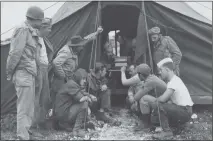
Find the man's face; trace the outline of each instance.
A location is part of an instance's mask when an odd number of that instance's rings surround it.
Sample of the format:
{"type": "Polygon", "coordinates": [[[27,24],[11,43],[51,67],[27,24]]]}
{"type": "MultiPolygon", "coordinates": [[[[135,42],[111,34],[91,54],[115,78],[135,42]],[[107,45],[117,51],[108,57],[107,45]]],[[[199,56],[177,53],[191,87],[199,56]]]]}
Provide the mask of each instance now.
{"type": "Polygon", "coordinates": [[[40,31],[41,35],[44,37],[48,36],[51,31],[51,26],[47,26],[49,27],[41,27],[39,31],[40,31]]]}
{"type": "Polygon", "coordinates": [[[155,35],[151,35],[151,38],[152,42],[156,43],[159,39],[159,34],[153,34],[155,35]]]}
{"type": "Polygon", "coordinates": [[[162,80],[166,80],[168,75],[168,68],[163,67],[159,67],[161,68],[158,68],[159,72],[160,75],[162,80]]]}
{"type": "Polygon", "coordinates": [[[136,74],[135,68],[132,64],[129,69],[129,73],[132,77],[133,76],[136,74]]]}
{"type": "Polygon", "coordinates": [[[106,68],[103,68],[102,72],[101,70],[101,77],[105,77],[106,75],[106,68]]]}
{"type": "Polygon", "coordinates": [[[33,28],[40,29],[42,24],[42,20],[33,20],[32,23],[32,25],[31,25],[33,28]]]}
{"type": "Polygon", "coordinates": [[[80,82],[80,85],[83,89],[86,85],[86,78],[82,78],[80,82]]]}
{"type": "Polygon", "coordinates": [[[75,46],[77,47],[72,47],[73,52],[78,55],[83,51],[83,46],[75,46]]]}

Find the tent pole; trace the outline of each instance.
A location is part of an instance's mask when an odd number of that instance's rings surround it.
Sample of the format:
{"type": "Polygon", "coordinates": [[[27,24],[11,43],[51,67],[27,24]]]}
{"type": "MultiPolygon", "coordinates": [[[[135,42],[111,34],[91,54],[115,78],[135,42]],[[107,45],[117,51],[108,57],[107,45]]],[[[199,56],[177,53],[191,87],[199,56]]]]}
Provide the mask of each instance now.
{"type": "MultiPolygon", "coordinates": [[[[146,33],[148,44],[148,48],[150,61],[150,65],[152,70],[152,73],[154,73],[153,70],[153,63],[151,50],[149,38],[148,32],[147,21],[145,7],[144,3],[145,4],[143,0],[142,2],[142,9],[144,10],[142,10],[144,14],[145,20],[146,33]]],[[[146,58],[146,55],[145,56],[146,58]]]]}
{"type": "MultiPolygon", "coordinates": [[[[115,37],[115,46],[116,56],[118,55],[117,48],[117,42],[115,37]]],[[[115,31],[115,35],[116,37],[116,29],[115,31]]]]}

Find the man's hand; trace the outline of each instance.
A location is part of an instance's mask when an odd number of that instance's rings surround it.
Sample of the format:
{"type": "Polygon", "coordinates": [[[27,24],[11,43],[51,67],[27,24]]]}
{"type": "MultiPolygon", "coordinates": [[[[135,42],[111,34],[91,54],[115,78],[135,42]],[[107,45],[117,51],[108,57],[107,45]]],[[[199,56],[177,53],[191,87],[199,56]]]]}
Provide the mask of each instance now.
{"type": "Polygon", "coordinates": [[[98,35],[99,34],[103,32],[103,30],[102,26],[99,26],[97,30],[98,35]]]}
{"type": "Polygon", "coordinates": [[[121,68],[121,72],[125,72],[126,71],[126,67],[124,66],[122,67],[121,68]]]}
{"type": "Polygon", "coordinates": [[[96,102],[97,100],[98,99],[94,96],[90,94],[90,97],[93,102],[96,102]]]}
{"type": "Polygon", "coordinates": [[[129,98],[130,97],[133,96],[133,92],[131,91],[129,92],[128,93],[129,98]]]}
{"type": "Polygon", "coordinates": [[[134,102],[131,107],[131,110],[137,112],[138,110],[138,103],[136,102],[134,102]]]}
{"type": "Polygon", "coordinates": [[[132,105],[135,101],[135,100],[133,96],[131,96],[129,97],[129,101],[132,105]]]}
{"type": "Polygon", "coordinates": [[[11,75],[7,75],[7,80],[10,81],[12,77],[11,75]]]}
{"type": "Polygon", "coordinates": [[[102,85],[101,87],[101,91],[106,91],[107,90],[107,86],[106,85],[102,85]]]}
{"type": "Polygon", "coordinates": [[[80,103],[81,102],[87,101],[92,102],[90,98],[88,96],[84,96],[80,99],[80,103]]]}

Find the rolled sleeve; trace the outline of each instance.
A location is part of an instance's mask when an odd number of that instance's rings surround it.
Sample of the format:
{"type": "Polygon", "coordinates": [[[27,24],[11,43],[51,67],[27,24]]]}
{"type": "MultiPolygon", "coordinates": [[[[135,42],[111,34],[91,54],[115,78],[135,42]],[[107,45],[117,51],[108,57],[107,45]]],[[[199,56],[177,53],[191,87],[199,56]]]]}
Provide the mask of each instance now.
{"type": "Polygon", "coordinates": [[[18,63],[19,62],[22,55],[24,49],[26,45],[28,33],[29,33],[28,29],[22,28],[18,29],[14,32],[14,35],[11,41],[10,46],[9,57],[8,55],[6,70],[7,75],[11,75],[16,67],[18,63]]]}

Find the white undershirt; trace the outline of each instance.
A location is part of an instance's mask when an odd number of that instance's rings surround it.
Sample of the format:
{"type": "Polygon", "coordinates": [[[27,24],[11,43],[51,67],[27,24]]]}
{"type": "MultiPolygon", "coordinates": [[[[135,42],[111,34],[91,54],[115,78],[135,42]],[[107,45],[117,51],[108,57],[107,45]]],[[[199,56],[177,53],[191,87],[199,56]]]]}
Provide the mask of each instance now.
{"type": "Polygon", "coordinates": [[[174,91],[173,95],[171,97],[171,101],[175,104],[182,106],[193,106],[194,103],[193,102],[190,95],[188,90],[184,83],[183,82],[178,76],[174,75],[172,79],[168,82],[167,87],[168,88],[173,89],[174,91]]]}

